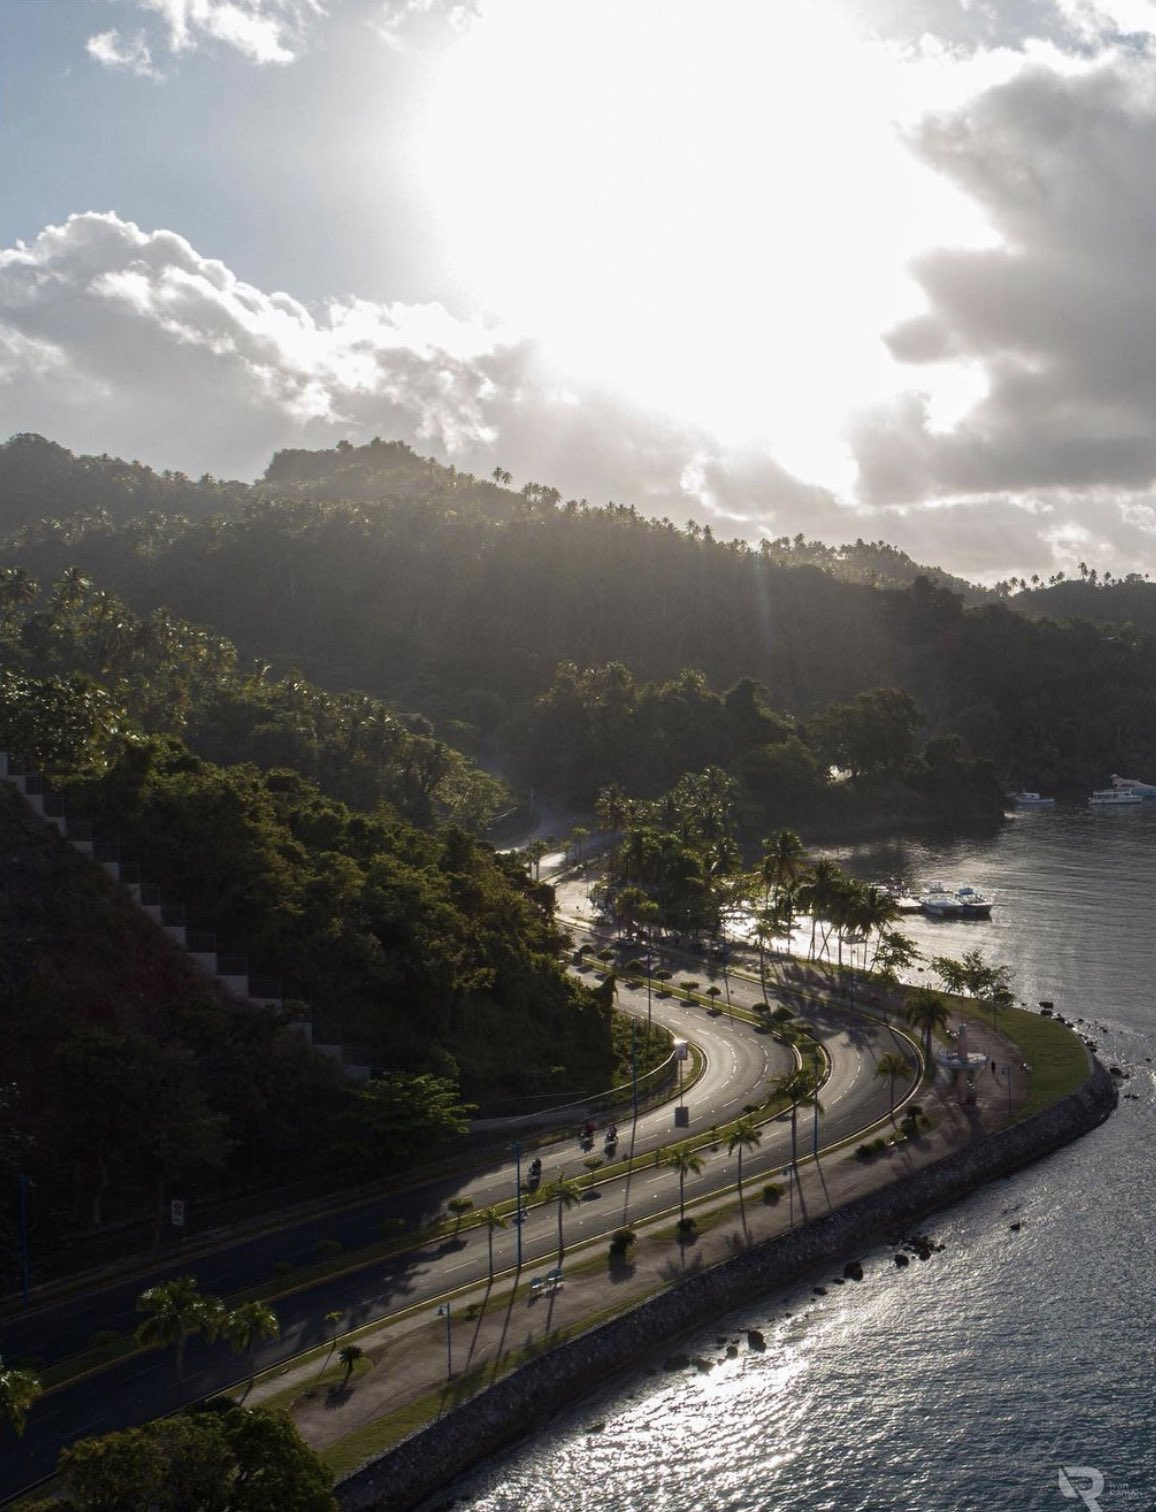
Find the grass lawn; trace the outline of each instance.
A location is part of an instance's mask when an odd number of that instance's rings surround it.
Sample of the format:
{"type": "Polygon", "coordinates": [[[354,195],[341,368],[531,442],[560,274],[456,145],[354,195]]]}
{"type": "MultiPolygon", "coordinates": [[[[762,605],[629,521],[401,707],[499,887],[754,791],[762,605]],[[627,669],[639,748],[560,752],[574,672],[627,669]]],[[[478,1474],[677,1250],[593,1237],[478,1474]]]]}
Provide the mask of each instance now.
{"type": "MultiPolygon", "coordinates": [[[[1017,1008],[999,1011],[994,1027],[1009,1036],[1021,1050],[1023,1060],[1032,1068],[1028,1098],[1016,1114],[1019,1120],[1025,1119],[1059,1101],[1079,1088],[1089,1076],[1088,1051],[1073,1031],[1051,1019],[1017,1008]]],[[[968,1014],[992,1024],[991,1011],[976,1003],[968,1003],[968,1014]]]]}

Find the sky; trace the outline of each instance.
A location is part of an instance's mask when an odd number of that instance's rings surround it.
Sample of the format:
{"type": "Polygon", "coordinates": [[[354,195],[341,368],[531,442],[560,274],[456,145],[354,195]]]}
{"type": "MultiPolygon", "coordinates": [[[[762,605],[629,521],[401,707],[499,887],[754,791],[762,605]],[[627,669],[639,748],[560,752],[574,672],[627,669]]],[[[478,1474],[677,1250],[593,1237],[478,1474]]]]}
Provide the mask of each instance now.
{"type": "Polygon", "coordinates": [[[976,581],[1074,571],[1080,561],[1117,573],[1156,571],[1156,82],[1156,0],[563,0],[0,0],[0,436],[35,430],[77,451],[115,454],[196,475],[257,478],[277,448],[394,438],[479,476],[498,468],[597,505],[612,500],[733,538],[880,539],[976,581]]]}

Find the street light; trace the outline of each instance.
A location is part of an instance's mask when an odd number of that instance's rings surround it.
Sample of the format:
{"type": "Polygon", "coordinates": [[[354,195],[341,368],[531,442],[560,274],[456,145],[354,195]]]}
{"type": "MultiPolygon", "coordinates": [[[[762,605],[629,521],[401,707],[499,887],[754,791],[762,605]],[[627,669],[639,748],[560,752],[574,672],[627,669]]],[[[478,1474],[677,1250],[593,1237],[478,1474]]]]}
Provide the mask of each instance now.
{"type": "Polygon", "coordinates": [[[999,1070],[998,1074],[1004,1078],[1007,1086],[1008,1098],[1008,1112],[1010,1117],[1012,1110],[1012,1083],[1011,1068],[1010,1064],[1006,1064],[999,1070]]]}
{"type": "Polygon", "coordinates": [[[516,1238],[516,1267],[520,1270],[522,1263],[522,1229],[521,1225],[522,1209],[522,1198],[520,1172],[520,1162],[522,1147],[520,1141],[515,1141],[512,1146],[515,1156],[516,1179],[515,1184],[515,1208],[514,1219],[516,1238]]]}
{"type": "Polygon", "coordinates": [[[437,1314],[439,1317],[444,1316],[446,1321],[447,1371],[447,1379],[452,1379],[453,1374],[452,1361],[452,1304],[448,1301],[444,1304],[439,1306],[437,1314]]]}

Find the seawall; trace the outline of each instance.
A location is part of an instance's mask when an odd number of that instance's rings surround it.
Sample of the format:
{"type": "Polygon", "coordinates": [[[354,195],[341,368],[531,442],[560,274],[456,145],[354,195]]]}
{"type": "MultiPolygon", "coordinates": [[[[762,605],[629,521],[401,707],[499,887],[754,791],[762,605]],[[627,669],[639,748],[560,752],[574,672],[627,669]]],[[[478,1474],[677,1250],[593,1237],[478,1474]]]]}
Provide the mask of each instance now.
{"type": "Polygon", "coordinates": [[[558,1345],[346,1477],[336,1488],[340,1506],[348,1512],[406,1512],[486,1457],[526,1435],[584,1393],[606,1385],[613,1374],[669,1349],[672,1340],[797,1279],[817,1264],[840,1258],[967,1196],[987,1181],[1011,1174],[1092,1130],[1107,1118],[1119,1100],[1115,1083],[1099,1062],[1090,1056],[1092,1070],[1086,1082],[1068,1097],[1028,1119],[977,1140],[931,1166],[913,1172],[808,1224],[695,1275],[623,1315],[558,1345]]]}

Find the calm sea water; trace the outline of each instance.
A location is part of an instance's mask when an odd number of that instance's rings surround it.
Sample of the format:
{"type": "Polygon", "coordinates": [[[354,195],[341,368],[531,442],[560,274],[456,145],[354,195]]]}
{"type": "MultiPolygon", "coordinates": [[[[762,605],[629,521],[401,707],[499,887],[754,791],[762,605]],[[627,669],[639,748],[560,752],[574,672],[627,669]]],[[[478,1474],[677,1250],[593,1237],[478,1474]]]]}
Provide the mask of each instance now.
{"type": "Polygon", "coordinates": [[[829,1512],[945,1512],[950,1509],[1156,1508],[1156,1258],[1153,1248],[1156,1024],[1156,804],[1117,813],[1064,809],[1018,816],[995,838],[848,850],[839,859],[864,877],[969,882],[998,896],[991,922],[958,924],[908,920],[904,926],[928,954],[958,955],[973,947],[1012,967],[1018,996],[1030,1004],[1050,998],[1067,1017],[1084,1017],[1105,1061],[1130,1072],[1124,1089],[1135,1093],[1101,1129],[1024,1174],[994,1185],[926,1225],[946,1249],[901,1271],[885,1250],[866,1258],[866,1279],[813,1294],[811,1282],[719,1321],[687,1346],[720,1362],[710,1375],[640,1376],[575,1409],[519,1450],[437,1498],[473,1512],[635,1512],[743,1512],[795,1508],[829,1512]],[[725,1361],[723,1345],[751,1326],[765,1331],[768,1350],[725,1361]]]}

